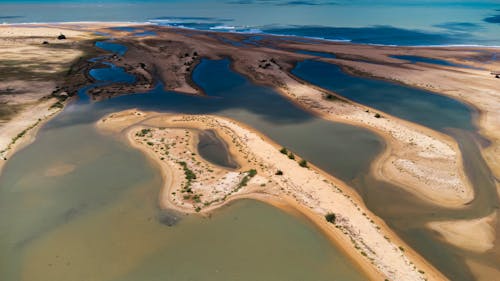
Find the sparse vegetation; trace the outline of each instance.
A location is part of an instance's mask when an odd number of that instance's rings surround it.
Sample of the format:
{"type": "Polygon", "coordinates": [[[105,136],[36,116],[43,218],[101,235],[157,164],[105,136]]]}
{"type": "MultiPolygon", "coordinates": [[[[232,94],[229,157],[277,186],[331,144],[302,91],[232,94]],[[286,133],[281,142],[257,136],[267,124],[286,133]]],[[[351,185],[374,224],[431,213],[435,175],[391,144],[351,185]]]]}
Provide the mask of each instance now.
{"type": "Polygon", "coordinates": [[[381,118],[381,115],[378,113],[377,113],[373,116],[376,118],[381,118]]]}
{"type": "Polygon", "coordinates": [[[303,167],[308,167],[308,164],[306,160],[302,159],[299,163],[300,166],[303,167]]]}
{"type": "Polygon", "coordinates": [[[144,137],[151,132],[151,129],[142,129],[141,131],[136,133],[136,136],[140,137],[144,137]]]}
{"type": "Polygon", "coordinates": [[[288,154],[288,150],[284,147],[280,149],[280,153],[285,154],[285,155],[288,154]]]}
{"type": "Polygon", "coordinates": [[[295,155],[291,152],[288,154],[288,158],[294,160],[295,159],[295,155]]]}
{"type": "Polygon", "coordinates": [[[277,170],[275,174],[276,175],[283,175],[283,171],[279,170],[277,170]]]}
{"type": "Polygon", "coordinates": [[[327,94],[325,97],[325,99],[330,100],[336,100],[338,99],[335,95],[331,94],[327,94]]]}
{"type": "Polygon", "coordinates": [[[335,224],[336,219],[336,215],[333,213],[328,213],[325,215],[325,219],[329,222],[333,224],[335,224]]]}

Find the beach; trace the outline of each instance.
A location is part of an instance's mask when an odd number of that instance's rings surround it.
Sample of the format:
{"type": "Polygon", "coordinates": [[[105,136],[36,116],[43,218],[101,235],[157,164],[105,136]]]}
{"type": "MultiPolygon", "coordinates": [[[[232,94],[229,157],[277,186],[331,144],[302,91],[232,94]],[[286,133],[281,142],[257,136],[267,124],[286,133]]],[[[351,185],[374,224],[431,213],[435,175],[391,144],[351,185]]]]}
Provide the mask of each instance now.
{"type": "MultiPolygon", "coordinates": [[[[208,95],[193,77],[194,69],[204,60],[229,58],[231,70],[241,74],[255,84],[271,88],[303,110],[320,119],[367,129],[384,140],[383,150],[371,164],[367,172],[376,179],[394,185],[426,203],[447,210],[466,210],[475,198],[475,187],[466,170],[462,152],[455,138],[445,130],[436,130],[346,98],[339,94],[303,80],[292,73],[298,62],[308,59],[337,64],[350,75],[381,79],[426,90],[464,102],[473,114],[474,136],[481,145],[480,150],[494,176],[493,180],[498,190],[500,138],[498,81],[489,72],[500,67],[500,62],[487,60],[495,48],[467,47],[397,47],[362,45],[315,40],[311,43],[287,41],[278,36],[266,36],[255,44],[246,44],[247,34],[223,33],[120,22],[114,23],[84,23],[44,24],[0,27],[0,40],[3,72],[0,84],[2,112],[0,126],[0,170],[15,153],[35,140],[38,130],[68,105],[88,94],[92,104],[128,94],[146,94],[158,87],[186,95],[203,97],[208,95]],[[135,76],[134,83],[106,83],[80,95],[78,89],[97,81],[89,73],[90,69],[105,68],[107,62],[135,76]],[[94,42],[113,37],[113,42],[127,47],[125,55],[111,54],[94,47],[94,42]],[[424,57],[447,61],[461,66],[416,62],[390,57],[394,55],[424,57]],[[305,49],[334,56],[326,57],[296,52],[305,49]],[[102,55],[100,62],[88,60],[102,55]],[[62,33],[67,39],[56,39],[62,33]],[[115,29],[124,26],[131,29],[115,29]],[[37,60],[43,53],[43,61],[37,60]]],[[[285,210],[299,211],[315,224],[372,280],[447,280],[445,276],[406,243],[379,217],[366,206],[351,185],[336,178],[305,160],[248,125],[228,118],[211,114],[195,115],[164,113],[133,109],[107,114],[96,122],[96,129],[106,136],[117,138],[146,155],[155,167],[159,167],[163,183],[158,201],[161,208],[205,217],[231,201],[247,198],[259,200],[285,210]],[[238,164],[236,168],[223,167],[202,157],[197,144],[200,140],[200,132],[212,131],[227,147],[228,156],[238,164]],[[335,213],[334,223],[328,222],[324,216],[335,213]]],[[[467,251],[484,254],[493,249],[497,238],[497,214],[489,212],[486,216],[463,219],[431,221],[426,227],[440,235],[442,242],[467,251]]],[[[58,177],[75,171],[75,165],[63,164],[45,169],[46,177],[58,177]]],[[[468,264],[478,272],[482,265],[467,259],[468,264]]]]}
{"type": "MultiPolygon", "coordinates": [[[[385,278],[397,280],[439,280],[443,277],[435,270],[410,251],[406,250],[408,246],[402,244],[390,230],[365,208],[355,193],[342,182],[313,167],[300,167],[300,160],[291,159],[280,151],[280,147],[253,131],[230,120],[209,116],[170,115],[130,110],[109,115],[100,120],[96,125],[100,130],[121,135],[134,147],[141,150],[161,168],[165,182],[160,194],[160,203],[165,208],[172,208],[185,212],[208,212],[235,199],[244,198],[251,198],[283,204],[308,214],[323,229],[356,260],[360,267],[367,268],[366,263],[372,263],[385,278]],[[199,155],[189,137],[195,130],[214,130],[229,146],[231,153],[242,167],[236,172],[225,169],[225,175],[221,173],[223,169],[215,167],[205,160],[197,158],[189,159],[199,155]],[[186,180],[182,169],[178,168],[181,161],[185,161],[198,177],[208,173],[214,175],[215,179],[209,180],[202,178],[203,185],[197,185],[196,181],[189,186],[193,189],[193,197],[203,199],[197,204],[195,199],[186,196],[187,192],[181,192],[186,186],[186,180]],[[331,212],[335,213],[337,217],[335,225],[329,225],[324,216],[331,212]],[[257,171],[244,187],[239,186],[244,176],[248,176],[251,169],[257,171]],[[174,140],[176,148],[170,148],[167,152],[162,146],[173,146],[168,140],[174,140]],[[359,259],[359,252],[364,258],[359,259]],[[184,139],[179,136],[189,136],[184,139]],[[282,171],[281,175],[275,172],[282,171]]],[[[368,270],[371,279],[380,279],[372,271],[368,270]]]]}

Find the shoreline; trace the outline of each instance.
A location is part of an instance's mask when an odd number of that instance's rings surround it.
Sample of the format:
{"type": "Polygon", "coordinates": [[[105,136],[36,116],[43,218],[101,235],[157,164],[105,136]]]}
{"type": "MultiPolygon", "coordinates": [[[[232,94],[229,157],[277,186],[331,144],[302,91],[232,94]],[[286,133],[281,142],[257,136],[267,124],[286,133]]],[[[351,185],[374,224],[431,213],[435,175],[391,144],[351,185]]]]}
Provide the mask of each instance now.
{"type": "MultiPolygon", "coordinates": [[[[328,120],[332,120],[336,122],[340,122],[366,128],[373,132],[383,139],[386,143],[386,146],[383,152],[378,155],[371,163],[370,168],[370,172],[378,178],[386,181],[399,183],[396,175],[394,179],[387,175],[387,172],[383,172],[384,163],[387,163],[393,151],[390,150],[390,138],[393,142],[392,146],[400,144],[390,134],[382,130],[378,131],[372,126],[367,125],[351,119],[341,119],[337,120],[329,114],[314,109],[302,104],[294,98],[289,96],[279,88],[275,88],[280,94],[285,96],[291,101],[303,109],[313,113],[317,116],[328,120]]],[[[477,132],[482,134],[482,135],[493,143],[487,147],[481,147],[481,152],[493,172],[497,171],[496,165],[500,168],[500,162],[493,167],[490,166],[492,161],[498,161],[496,154],[498,148],[493,145],[499,140],[492,139],[488,137],[488,133],[493,133],[493,137],[495,131],[492,132],[488,127],[488,121],[491,116],[486,116],[488,112],[487,110],[483,111],[473,103],[468,100],[460,100],[465,97],[463,96],[447,94],[434,90],[430,90],[437,94],[450,96],[451,98],[458,99],[470,106],[477,109],[477,119],[475,119],[478,128],[477,132]],[[482,131],[483,129],[486,133],[483,135],[482,131]]],[[[384,116],[396,121],[397,122],[405,124],[411,128],[429,135],[451,146],[453,150],[457,152],[458,165],[463,168],[459,170],[461,173],[460,177],[465,177],[467,183],[469,182],[464,174],[463,165],[463,160],[461,156],[461,152],[458,148],[458,144],[455,142],[448,136],[421,126],[387,114],[382,112],[384,116]]],[[[18,140],[19,147],[8,155],[13,155],[15,152],[20,150],[30,143],[35,140],[38,130],[61,110],[59,110],[53,115],[47,117],[31,129],[18,140]]],[[[442,201],[437,203],[450,208],[458,208],[465,203],[464,202],[442,201]]],[[[426,196],[417,192],[411,192],[413,194],[431,202],[439,201],[439,198],[432,196],[426,196]]],[[[72,27],[68,27],[69,30],[84,28],[82,30],[89,29],[102,28],[103,25],[96,24],[96,26],[72,27]]],[[[349,104],[363,108],[369,108],[369,114],[371,115],[378,111],[369,107],[357,104],[353,102],[349,101],[349,104]]],[[[397,240],[400,245],[405,245],[405,249],[409,252],[414,252],[394,234],[391,238],[391,240],[397,240]]],[[[370,213],[378,225],[383,224],[391,234],[393,231],[388,228],[382,220],[370,213]]],[[[429,88],[421,87],[423,86],[418,84],[412,85],[408,84],[402,81],[397,80],[395,81],[411,87],[415,87],[429,90],[429,88]]],[[[261,84],[258,80],[251,78],[253,77],[240,71],[237,72],[243,75],[254,83],[261,84]]],[[[315,217],[312,214],[312,217],[316,218],[319,224],[322,224],[327,230],[330,225],[326,224],[321,218],[315,217]]],[[[243,125],[239,124],[241,127],[246,128],[258,135],[265,140],[268,138],[243,125]]],[[[357,193],[351,191],[350,195],[360,202],[361,198],[357,193]]],[[[433,69],[426,66],[424,67],[418,64],[412,66],[424,70],[433,69]]],[[[420,258],[422,263],[427,264],[429,263],[415,253],[416,259],[420,258]]],[[[0,164],[0,174],[1,174],[3,166],[8,162],[3,160],[0,164]]],[[[274,197],[270,197],[268,203],[273,202],[278,202],[274,197]]],[[[332,178],[331,176],[319,170],[319,172],[324,174],[325,177],[332,178]]],[[[213,210],[225,204],[224,202],[220,205],[214,205],[213,210]]],[[[266,201],[266,197],[256,193],[255,197],[263,197],[266,201]]],[[[363,62],[354,62],[350,61],[350,63],[359,64],[363,65],[363,62]]],[[[306,83],[309,88],[314,89],[315,87],[306,83]]],[[[497,176],[496,186],[500,188],[497,176]]],[[[379,79],[389,80],[389,78],[379,77],[379,79]]],[[[435,269],[437,276],[441,276],[439,272],[435,269]]],[[[207,58],[218,55],[210,54],[207,58]]],[[[305,56],[298,56],[291,59],[297,59],[297,57],[307,57],[305,56]]],[[[319,92],[326,92],[323,90],[319,90],[316,88],[319,92]]],[[[344,183],[341,183],[342,186],[348,186],[344,183]]],[[[273,54],[273,51],[266,53],[269,54],[273,54]]],[[[201,89],[195,89],[199,93],[201,89]]],[[[277,146],[273,141],[269,142],[277,146]]],[[[407,184],[399,184],[404,187],[407,184]]],[[[296,207],[302,207],[298,203],[296,207]]],[[[188,85],[190,81],[191,80],[187,79],[188,85]]],[[[338,243],[345,246],[345,243],[338,243]]],[[[352,252],[352,247],[348,247],[349,248],[352,252]]],[[[474,194],[468,196],[474,197],[474,194]]],[[[238,199],[236,195],[234,200],[238,199]]],[[[359,45],[350,43],[355,46],[359,45]]],[[[230,67],[234,67],[232,63],[230,67]]],[[[376,64],[378,68],[380,65],[376,64]]],[[[189,85],[190,86],[194,88],[193,85],[189,85]]],[[[233,199],[227,199],[230,201],[233,199]]],[[[314,167],[317,171],[318,169],[314,167]]],[[[289,202],[288,204],[293,204],[289,202]]]]}
{"type": "MultiPolygon", "coordinates": [[[[249,189],[243,188],[241,192],[228,196],[228,199],[202,210],[201,213],[210,212],[227,203],[238,199],[245,198],[261,200],[265,199],[266,202],[273,205],[277,203],[282,206],[284,204],[288,207],[298,211],[306,216],[316,225],[325,231],[328,237],[336,241],[336,245],[342,247],[349,255],[353,257],[362,268],[366,268],[366,265],[374,262],[379,265],[374,268],[378,268],[376,272],[385,272],[384,274],[391,272],[384,266],[391,266],[383,262],[386,265],[381,267],[379,259],[386,259],[376,254],[377,258],[372,259],[370,256],[380,250],[373,250],[379,247],[385,247],[378,244],[382,241],[389,243],[386,247],[396,247],[391,245],[397,244],[406,251],[401,251],[402,257],[410,257],[411,264],[415,263],[419,268],[425,269],[425,276],[429,277],[433,280],[441,280],[446,278],[415,252],[405,243],[377,217],[373,214],[365,207],[357,193],[347,186],[346,184],[311,165],[308,169],[299,167],[294,160],[282,160],[273,157],[279,165],[283,161],[293,161],[298,168],[303,172],[315,174],[314,177],[318,179],[318,184],[324,180],[333,184],[342,191],[338,194],[343,194],[336,198],[345,198],[347,204],[354,204],[359,211],[355,211],[351,215],[343,216],[351,212],[347,210],[341,216],[346,219],[357,212],[363,212],[362,221],[366,219],[368,224],[358,222],[366,226],[361,226],[357,223],[350,226],[355,228],[360,227],[372,227],[377,230],[370,235],[364,235],[362,230],[359,235],[364,238],[355,238],[357,235],[346,233],[352,233],[342,227],[338,228],[327,222],[324,217],[318,214],[321,203],[316,207],[302,203],[298,203],[307,199],[297,199],[306,195],[301,195],[300,190],[295,193],[287,194],[288,191],[279,191],[282,189],[277,189],[270,187],[266,187],[265,190],[261,190],[257,187],[249,183],[249,189]],[[366,241],[361,243],[368,243],[374,252],[366,253],[361,255],[357,247],[359,241],[366,241]],[[382,237],[382,234],[373,234],[380,231],[386,236],[374,245],[368,240],[375,239],[379,239],[370,236],[382,237]],[[362,256],[368,254],[368,258],[362,256]],[[357,239],[363,239],[358,241],[357,239]]],[[[230,129],[240,128],[241,132],[237,133],[233,130],[233,143],[235,137],[242,138],[242,134],[248,134],[243,132],[249,132],[250,136],[254,136],[247,140],[249,151],[252,152],[252,145],[256,145],[253,139],[256,135],[259,140],[257,143],[264,142],[270,145],[275,153],[279,154],[279,147],[276,143],[272,142],[266,137],[245,125],[225,118],[203,115],[196,115],[192,117],[188,115],[181,115],[150,113],[133,110],[129,110],[110,114],[98,121],[97,126],[98,130],[104,132],[115,135],[123,136],[125,139],[123,140],[133,147],[140,150],[151,161],[160,167],[160,171],[165,182],[162,188],[159,196],[162,207],[172,208],[173,201],[169,200],[167,205],[165,199],[165,193],[169,194],[172,190],[172,184],[178,180],[172,178],[171,171],[172,167],[169,168],[167,164],[160,161],[158,154],[152,151],[151,146],[145,145],[140,145],[136,140],[133,133],[142,128],[146,128],[158,126],[167,130],[171,128],[168,124],[174,124],[174,128],[184,128],[207,129],[200,124],[212,124],[207,122],[212,122],[211,120],[215,120],[218,122],[223,122],[224,126],[229,126],[230,129]],[[185,120],[178,124],[167,118],[185,120]],[[130,117],[127,121],[127,115],[130,117]],[[208,120],[210,121],[199,121],[201,120],[208,120]]],[[[407,275],[400,272],[395,280],[414,280],[415,276],[409,279],[407,275]]],[[[289,177],[289,173],[285,172],[285,177],[293,182],[298,177],[297,173],[292,173],[293,175],[289,177]]],[[[367,272],[372,280],[379,280],[380,276],[373,275],[373,273],[367,272]]],[[[279,185],[286,189],[293,183],[287,183],[287,180],[279,185]]],[[[269,164],[261,159],[262,155],[256,157],[261,160],[254,162],[256,163],[269,164]]],[[[281,180],[280,176],[271,176],[266,174],[268,176],[280,179],[277,183],[281,180]]],[[[327,191],[327,189],[323,195],[329,194],[334,191],[327,191]]],[[[227,134],[226,129],[224,134],[218,131],[219,136],[227,134]]],[[[259,176],[263,172],[257,168],[259,176]]],[[[308,187],[295,187],[301,190],[308,187]]],[[[337,204],[345,204],[338,201],[333,206],[337,204]]],[[[191,210],[190,213],[197,213],[191,210]]],[[[208,127],[215,130],[217,128],[208,127]]],[[[181,208],[184,213],[186,210],[181,208]]],[[[400,267],[399,270],[404,270],[400,267]]],[[[410,274],[408,271],[405,274],[410,274]]],[[[386,252],[388,249],[384,248],[386,252]]],[[[404,266],[401,264],[398,266],[404,266]]]]}
{"type": "Polygon", "coordinates": [[[74,72],[73,66],[79,67],[82,61],[94,55],[88,42],[95,40],[95,36],[88,32],[60,27],[34,26],[19,27],[0,25],[0,43],[2,47],[3,59],[18,63],[13,67],[6,67],[0,63],[3,72],[0,84],[0,98],[1,106],[8,109],[20,107],[20,110],[10,114],[0,116],[1,120],[0,127],[0,174],[10,158],[16,153],[34,141],[40,128],[61,112],[66,104],[71,101],[78,87],[87,80],[78,72],[74,72]],[[65,40],[56,40],[62,29],[70,37],[65,40]]]}
{"type": "Polygon", "coordinates": [[[153,26],[171,28],[200,31],[203,32],[226,33],[232,33],[244,35],[259,35],[279,37],[284,37],[303,38],[313,40],[335,43],[358,45],[362,45],[378,47],[393,47],[416,48],[496,48],[500,48],[500,45],[465,44],[452,44],[430,45],[407,45],[387,44],[365,43],[356,43],[349,39],[331,39],[320,37],[307,36],[290,34],[283,34],[267,33],[259,30],[259,32],[235,31],[223,31],[229,29],[208,29],[210,30],[191,28],[182,26],[164,25],[154,22],[154,20],[147,20],[145,21],[77,21],[43,22],[33,22],[1,23],[0,26],[31,25],[53,25],[76,24],[86,24],[84,25],[93,24],[105,24],[113,26],[119,25],[130,26],[136,25],[141,26],[153,26]]]}

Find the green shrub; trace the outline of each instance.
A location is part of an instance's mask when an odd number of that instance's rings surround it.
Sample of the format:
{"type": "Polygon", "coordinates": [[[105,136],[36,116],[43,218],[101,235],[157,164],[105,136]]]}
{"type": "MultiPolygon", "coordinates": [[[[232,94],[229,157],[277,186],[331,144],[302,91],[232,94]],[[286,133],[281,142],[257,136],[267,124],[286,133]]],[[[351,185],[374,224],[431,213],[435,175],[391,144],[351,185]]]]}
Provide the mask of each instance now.
{"type": "Polygon", "coordinates": [[[307,161],[303,159],[299,162],[299,165],[302,167],[308,167],[307,161]]]}
{"type": "Polygon", "coordinates": [[[136,136],[143,137],[147,135],[147,134],[151,132],[151,129],[142,129],[141,131],[136,133],[136,136]]]}
{"type": "Polygon", "coordinates": [[[377,113],[373,116],[376,118],[380,118],[382,116],[378,113],[377,113]]]}
{"type": "Polygon", "coordinates": [[[325,215],[325,219],[329,222],[334,224],[336,220],[336,215],[333,213],[328,213],[325,215]]]}
{"type": "Polygon", "coordinates": [[[253,177],[257,174],[257,171],[254,169],[252,169],[248,171],[248,176],[253,177]]]}
{"type": "Polygon", "coordinates": [[[294,160],[295,158],[294,154],[291,152],[288,154],[288,158],[294,160]]]}
{"type": "Polygon", "coordinates": [[[280,151],[281,153],[286,155],[287,153],[288,155],[288,150],[284,147],[280,149],[280,151]]]}
{"type": "Polygon", "coordinates": [[[276,175],[283,175],[283,172],[281,170],[277,170],[275,174],[276,175]]]}

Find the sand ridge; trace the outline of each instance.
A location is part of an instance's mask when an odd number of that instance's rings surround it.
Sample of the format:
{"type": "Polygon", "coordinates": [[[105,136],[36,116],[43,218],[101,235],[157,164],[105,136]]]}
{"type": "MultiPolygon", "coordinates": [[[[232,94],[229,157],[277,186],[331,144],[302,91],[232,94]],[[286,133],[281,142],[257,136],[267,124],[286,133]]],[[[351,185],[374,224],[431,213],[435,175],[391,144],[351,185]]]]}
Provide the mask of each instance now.
{"type": "MultiPolygon", "coordinates": [[[[208,212],[230,200],[256,195],[257,199],[279,200],[299,209],[305,208],[326,228],[328,233],[334,233],[338,243],[347,243],[350,254],[363,264],[371,264],[379,273],[391,280],[431,280],[444,278],[409,249],[373,215],[366,208],[345,184],[329,176],[312,166],[304,167],[299,166],[300,158],[292,159],[279,151],[279,147],[252,130],[232,120],[208,115],[176,115],[128,110],[117,113],[113,113],[99,120],[96,126],[101,131],[121,135],[134,147],[141,150],[154,162],[160,166],[166,180],[160,196],[160,201],[164,207],[179,208],[186,212],[208,212]],[[241,168],[235,171],[215,167],[197,157],[200,154],[193,150],[192,135],[194,131],[212,129],[226,141],[232,152],[237,158],[241,168]],[[184,188],[188,180],[179,165],[179,161],[185,161],[190,170],[202,178],[209,174],[214,176],[204,184],[198,187],[195,181],[191,182],[192,192],[189,197],[179,196],[178,190],[184,188]],[[256,173],[237,192],[233,189],[252,168],[256,173]],[[328,223],[323,217],[328,213],[336,213],[335,224],[328,223]],[[216,204],[205,205],[206,200],[213,199],[212,194],[224,198],[216,204]],[[199,206],[194,202],[192,196],[202,193],[199,206]],[[172,158],[166,157],[163,145],[169,146],[169,154],[172,158]],[[220,174],[221,170],[225,170],[224,175],[220,174]],[[173,141],[177,147],[172,148],[173,141]]],[[[372,276],[373,280],[381,278],[372,276]]]]}

